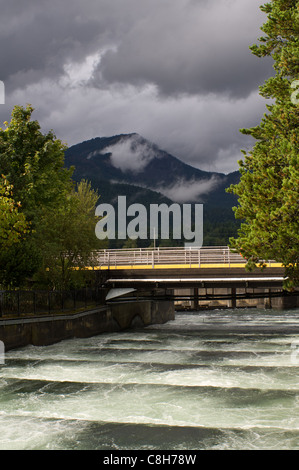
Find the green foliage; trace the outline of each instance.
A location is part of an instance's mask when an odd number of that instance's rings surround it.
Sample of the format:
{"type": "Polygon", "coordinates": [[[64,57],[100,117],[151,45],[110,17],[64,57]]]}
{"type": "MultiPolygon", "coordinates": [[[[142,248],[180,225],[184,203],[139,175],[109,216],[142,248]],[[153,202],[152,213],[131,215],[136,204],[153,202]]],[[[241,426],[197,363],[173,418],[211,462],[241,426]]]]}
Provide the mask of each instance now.
{"type": "Polygon", "coordinates": [[[1,251],[19,242],[28,230],[29,226],[25,218],[24,214],[20,213],[20,203],[16,203],[13,198],[12,185],[11,186],[2,174],[0,181],[0,249],[1,251]]]}
{"type": "Polygon", "coordinates": [[[235,216],[243,221],[237,239],[230,239],[231,247],[236,251],[241,252],[248,261],[248,270],[257,266],[264,267],[259,259],[274,259],[284,265],[289,279],[284,285],[288,288],[299,284],[299,133],[299,106],[292,102],[291,98],[293,91],[292,84],[299,75],[299,0],[273,0],[260,8],[268,14],[268,20],[261,29],[267,35],[259,39],[262,44],[251,46],[252,52],[259,57],[270,56],[274,59],[275,76],[268,79],[260,89],[260,94],[267,99],[271,99],[273,103],[267,106],[269,114],[265,114],[259,126],[249,129],[241,129],[242,133],[252,135],[257,141],[250,155],[243,151],[244,161],[239,161],[240,167],[241,179],[239,184],[231,186],[229,190],[237,195],[239,204],[235,209],[235,216]]]}
{"type": "Polygon", "coordinates": [[[20,212],[21,206],[20,202],[15,202],[13,192],[13,188],[3,175],[0,180],[0,284],[13,285],[18,284],[20,278],[24,278],[31,269],[33,260],[32,253],[27,258],[25,254],[32,250],[27,250],[29,236],[31,232],[30,223],[27,222],[24,214],[20,212]]]}
{"type": "Polygon", "coordinates": [[[20,287],[34,280],[44,287],[65,288],[74,284],[73,277],[75,265],[81,267],[87,262],[91,251],[99,246],[94,232],[96,221],[94,209],[98,196],[86,181],[79,182],[76,188],[72,178],[73,168],[68,169],[64,168],[64,154],[66,147],[51,131],[44,135],[40,129],[39,122],[31,120],[33,109],[29,104],[26,108],[17,106],[13,109],[11,123],[5,123],[5,129],[0,129],[0,174],[4,175],[0,188],[0,283],[6,286],[20,287]]]}
{"type": "Polygon", "coordinates": [[[31,284],[31,279],[38,268],[41,262],[40,254],[36,248],[36,245],[30,233],[26,237],[19,242],[0,252],[0,286],[7,288],[12,288],[19,287],[30,288],[31,284]]]}
{"type": "Polygon", "coordinates": [[[82,285],[84,274],[84,268],[92,265],[92,252],[97,246],[98,241],[95,235],[95,206],[99,197],[97,193],[91,189],[90,183],[82,180],[77,186],[68,196],[62,205],[46,213],[42,220],[37,237],[40,248],[44,254],[43,259],[43,263],[35,278],[39,283],[49,286],[54,289],[63,289],[82,285]]]}
{"type": "MultiPolygon", "coordinates": [[[[38,231],[42,215],[45,211],[58,205],[63,199],[72,186],[71,174],[73,170],[63,168],[65,145],[53,135],[53,131],[43,136],[38,121],[31,121],[32,108],[29,104],[26,108],[19,106],[14,107],[10,123],[5,122],[5,129],[0,128],[0,173],[3,174],[13,189],[13,198],[18,204],[19,217],[24,225],[28,228],[25,235],[22,239],[19,246],[7,245],[0,255],[0,279],[3,285],[19,286],[32,276],[40,264],[42,255],[38,246],[35,242],[35,238],[38,231]]],[[[15,232],[11,230],[11,236],[15,232]]],[[[16,211],[12,212],[16,215],[16,211]]]]}
{"type": "Polygon", "coordinates": [[[40,130],[39,122],[31,120],[33,109],[29,104],[25,109],[20,106],[15,106],[12,112],[11,123],[5,123],[6,129],[0,128],[0,170],[13,186],[15,199],[22,202],[22,212],[26,213],[26,218],[33,222],[33,228],[38,220],[41,210],[45,207],[55,207],[63,198],[66,192],[70,190],[72,183],[71,176],[74,170],[64,168],[64,152],[66,147],[51,131],[44,135],[40,130]]]}

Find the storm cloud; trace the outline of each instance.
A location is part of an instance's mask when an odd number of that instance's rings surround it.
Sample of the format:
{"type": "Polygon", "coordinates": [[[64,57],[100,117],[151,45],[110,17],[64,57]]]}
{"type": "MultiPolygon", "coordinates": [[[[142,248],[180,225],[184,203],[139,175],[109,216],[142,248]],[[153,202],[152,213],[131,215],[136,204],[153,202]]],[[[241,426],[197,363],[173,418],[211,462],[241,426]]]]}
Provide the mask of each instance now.
{"type": "Polygon", "coordinates": [[[9,120],[13,105],[31,103],[35,109],[34,117],[39,120],[43,130],[54,129],[56,135],[69,145],[94,137],[136,132],[186,162],[198,168],[226,172],[237,169],[241,148],[250,148],[251,140],[239,133],[239,128],[257,125],[266,110],[264,100],[258,95],[258,88],[273,72],[271,60],[255,58],[248,49],[262,35],[260,28],[266,18],[259,8],[261,0],[84,0],[47,1],[43,0],[11,0],[7,2],[1,1],[0,32],[0,80],[4,81],[6,93],[5,105],[0,105],[0,120],[9,120]]]}

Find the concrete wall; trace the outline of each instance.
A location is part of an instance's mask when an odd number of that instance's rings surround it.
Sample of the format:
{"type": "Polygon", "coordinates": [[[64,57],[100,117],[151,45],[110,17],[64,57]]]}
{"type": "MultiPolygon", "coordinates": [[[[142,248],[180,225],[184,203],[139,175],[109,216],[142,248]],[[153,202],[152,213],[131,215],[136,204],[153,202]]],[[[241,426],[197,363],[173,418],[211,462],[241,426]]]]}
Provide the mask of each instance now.
{"type": "Polygon", "coordinates": [[[117,324],[120,330],[131,328],[136,328],[146,326],[153,324],[161,324],[171,320],[174,320],[175,316],[174,303],[166,301],[138,301],[136,302],[126,302],[111,304],[108,307],[110,314],[117,324]]]}
{"type": "Polygon", "coordinates": [[[4,343],[6,351],[28,345],[44,346],[58,342],[62,340],[75,337],[80,338],[89,337],[108,332],[119,331],[131,328],[141,327],[156,323],[163,323],[174,319],[174,304],[169,302],[145,301],[141,302],[128,302],[113,304],[86,312],[69,315],[57,315],[41,317],[37,317],[0,320],[0,340],[4,343]]]}

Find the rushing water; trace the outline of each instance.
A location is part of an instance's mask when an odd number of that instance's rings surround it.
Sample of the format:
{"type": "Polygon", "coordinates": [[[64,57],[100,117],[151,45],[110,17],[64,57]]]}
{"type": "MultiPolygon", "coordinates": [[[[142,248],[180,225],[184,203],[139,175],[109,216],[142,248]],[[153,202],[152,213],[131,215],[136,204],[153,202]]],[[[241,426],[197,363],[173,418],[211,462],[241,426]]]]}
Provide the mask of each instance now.
{"type": "Polygon", "coordinates": [[[8,352],[0,369],[0,449],[156,449],[178,450],[223,449],[299,449],[299,311],[275,312],[250,309],[213,311],[176,315],[175,321],[138,330],[105,334],[87,339],[72,339],[47,347],[28,347],[8,352]]]}

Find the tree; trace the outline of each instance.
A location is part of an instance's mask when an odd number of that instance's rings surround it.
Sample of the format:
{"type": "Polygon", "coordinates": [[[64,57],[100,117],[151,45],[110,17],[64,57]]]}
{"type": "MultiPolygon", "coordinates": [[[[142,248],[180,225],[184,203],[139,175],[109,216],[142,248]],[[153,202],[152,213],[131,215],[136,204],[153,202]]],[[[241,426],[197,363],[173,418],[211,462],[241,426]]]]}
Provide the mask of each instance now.
{"type": "Polygon", "coordinates": [[[95,215],[95,206],[99,197],[88,182],[83,180],[76,186],[72,178],[73,168],[68,169],[64,167],[64,154],[66,147],[51,131],[46,134],[41,133],[39,122],[31,120],[33,109],[29,104],[26,108],[15,106],[13,110],[10,124],[5,123],[5,129],[0,129],[0,171],[4,176],[0,188],[0,252],[0,284],[20,287],[28,280],[38,282],[40,286],[56,289],[74,287],[75,283],[82,282],[81,274],[91,261],[92,251],[99,247],[99,241],[96,237],[95,230],[97,219],[95,215]]]}
{"type": "Polygon", "coordinates": [[[28,227],[19,238],[21,243],[6,243],[0,253],[0,282],[5,285],[14,286],[19,286],[34,274],[42,261],[43,254],[36,242],[36,237],[42,218],[46,213],[61,205],[74,184],[71,178],[73,170],[64,168],[64,153],[66,146],[56,137],[52,131],[44,135],[41,131],[39,123],[31,120],[33,109],[29,104],[26,108],[15,106],[12,112],[11,123],[5,122],[5,129],[0,128],[0,171],[13,189],[13,200],[11,194],[7,200],[2,197],[2,211],[1,224],[3,225],[7,219],[6,215],[10,212],[10,229],[6,231],[10,239],[17,236],[16,226],[12,226],[12,218],[18,218],[18,224],[28,227]],[[13,201],[17,201],[17,207],[13,201]]]}
{"type": "Polygon", "coordinates": [[[80,286],[84,280],[84,269],[92,264],[92,252],[96,249],[99,242],[95,234],[95,227],[97,220],[95,216],[95,207],[99,197],[96,191],[92,190],[89,182],[83,180],[69,194],[63,205],[56,208],[51,211],[47,211],[42,219],[37,236],[38,243],[43,253],[43,262],[35,278],[39,283],[49,286],[54,289],[64,289],[80,286]]]}
{"type": "Polygon", "coordinates": [[[0,128],[0,171],[13,186],[15,199],[22,202],[21,210],[31,222],[33,229],[39,220],[40,213],[46,207],[56,207],[64,198],[66,193],[70,191],[73,184],[71,177],[73,172],[73,168],[69,169],[64,168],[64,153],[66,146],[55,135],[52,130],[46,134],[41,133],[39,122],[31,120],[31,116],[34,110],[30,104],[26,108],[15,106],[12,112],[11,123],[5,122],[5,129],[0,128]]]}
{"type": "Polygon", "coordinates": [[[31,247],[28,246],[27,238],[31,230],[30,223],[27,222],[24,214],[20,212],[21,206],[21,202],[15,202],[13,192],[13,186],[9,184],[3,174],[0,180],[0,284],[8,285],[12,286],[18,283],[24,271],[28,272],[33,263],[31,247]],[[28,257],[24,256],[27,251],[28,257]]]}
{"type": "Polygon", "coordinates": [[[13,198],[13,188],[2,174],[0,181],[0,250],[4,250],[13,245],[20,242],[27,231],[29,227],[26,221],[24,214],[20,213],[20,202],[16,203],[13,198]]]}
{"type": "Polygon", "coordinates": [[[239,161],[241,177],[239,184],[230,186],[229,191],[238,195],[238,206],[234,208],[236,218],[243,220],[236,239],[230,239],[230,245],[233,250],[241,253],[247,260],[247,268],[263,267],[262,259],[274,259],[285,267],[288,280],[284,285],[288,288],[299,284],[299,121],[299,109],[296,91],[296,80],[299,76],[299,0],[273,0],[260,7],[267,15],[267,20],[261,29],[266,35],[259,39],[260,44],[251,46],[252,53],[259,57],[271,56],[274,61],[275,76],[269,78],[260,89],[260,93],[264,98],[273,100],[267,107],[269,113],[265,114],[260,124],[250,129],[240,129],[243,134],[251,135],[256,141],[251,153],[243,151],[244,160],[239,161]]]}

